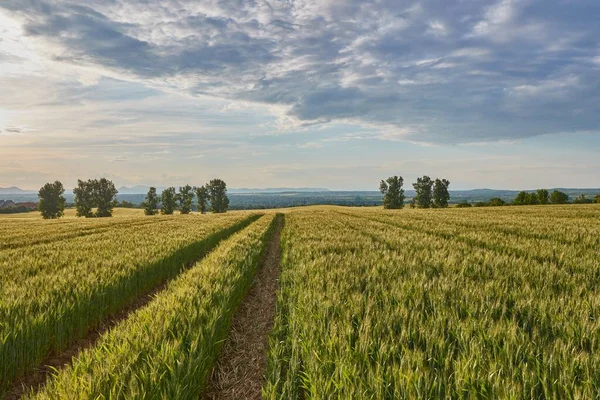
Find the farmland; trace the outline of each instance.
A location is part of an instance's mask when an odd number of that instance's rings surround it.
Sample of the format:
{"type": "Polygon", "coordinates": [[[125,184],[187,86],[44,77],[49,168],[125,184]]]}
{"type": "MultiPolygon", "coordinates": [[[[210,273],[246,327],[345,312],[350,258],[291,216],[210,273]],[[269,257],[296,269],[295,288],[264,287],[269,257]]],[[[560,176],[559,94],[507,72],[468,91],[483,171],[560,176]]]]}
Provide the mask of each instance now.
{"type": "MultiPolygon", "coordinates": [[[[280,275],[273,328],[264,334],[268,344],[262,394],[266,398],[595,398],[600,392],[600,211],[597,205],[384,211],[379,208],[312,207],[286,210],[281,239],[280,275]]],[[[243,302],[273,234],[276,217],[273,212],[143,217],[139,212],[118,210],[112,219],[77,219],[70,216],[58,221],[14,217],[0,218],[0,394],[11,389],[19,379],[46,362],[48,356],[59,354],[109,318],[157,287],[163,285],[144,306],[133,310],[56,372],[30,398],[198,398],[206,389],[237,307],[243,302]]]]}

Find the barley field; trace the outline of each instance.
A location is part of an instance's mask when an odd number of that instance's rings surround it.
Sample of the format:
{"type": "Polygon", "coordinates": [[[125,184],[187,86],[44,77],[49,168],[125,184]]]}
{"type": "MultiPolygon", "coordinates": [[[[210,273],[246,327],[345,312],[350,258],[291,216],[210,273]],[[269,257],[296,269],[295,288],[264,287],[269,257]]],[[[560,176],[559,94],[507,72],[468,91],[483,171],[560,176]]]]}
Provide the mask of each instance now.
{"type": "MultiPolygon", "coordinates": [[[[267,349],[262,394],[265,399],[436,399],[440,398],[579,399],[600,398],[600,205],[500,207],[462,209],[398,210],[320,206],[284,210],[279,281],[273,325],[265,334],[267,349]]],[[[0,398],[75,399],[197,399],[204,394],[239,304],[245,299],[274,231],[276,212],[236,212],[223,215],[182,215],[145,217],[136,210],[118,210],[114,219],[78,219],[71,216],[57,221],[42,221],[27,214],[0,218],[0,398]],[[41,385],[13,395],[15,384],[111,317],[159,286],[154,295],[73,356],[68,365],[57,367],[41,385]]]]}
{"type": "Polygon", "coordinates": [[[359,399],[458,398],[564,399],[600,397],[600,207],[547,207],[382,211],[333,208],[309,213],[289,213],[283,235],[282,272],[275,328],[272,333],[265,397],[270,399],[329,398],[359,399]]]}

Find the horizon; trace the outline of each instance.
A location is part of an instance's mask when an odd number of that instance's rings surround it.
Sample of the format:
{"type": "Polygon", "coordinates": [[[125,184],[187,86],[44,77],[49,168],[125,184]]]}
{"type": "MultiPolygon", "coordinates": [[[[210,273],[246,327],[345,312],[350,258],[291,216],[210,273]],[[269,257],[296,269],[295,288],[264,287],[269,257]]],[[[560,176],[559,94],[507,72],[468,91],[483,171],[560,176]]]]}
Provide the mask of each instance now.
{"type": "Polygon", "coordinates": [[[190,0],[128,1],[6,0],[0,3],[0,160],[0,185],[33,188],[58,180],[69,186],[78,179],[105,177],[127,188],[153,181],[156,186],[181,186],[219,176],[233,188],[318,187],[338,191],[376,191],[381,179],[402,174],[408,191],[418,175],[450,179],[450,191],[497,187],[530,190],[534,188],[600,188],[600,79],[600,2],[593,0],[570,2],[487,0],[476,2],[445,0],[315,2],[311,0],[270,3],[263,0],[244,3],[226,0],[199,3],[190,0]]]}
{"type": "MultiPolygon", "coordinates": [[[[228,188],[228,191],[274,191],[271,193],[296,192],[309,191],[317,192],[321,191],[326,192],[379,192],[379,190],[371,189],[338,189],[311,187],[270,187],[260,188],[236,187],[234,188],[228,188]],[[283,189],[279,192],[274,190],[283,189]]],[[[593,191],[600,190],[600,187],[560,187],[548,187],[516,189],[508,188],[488,188],[484,187],[464,189],[462,188],[449,188],[450,192],[484,191],[484,190],[501,192],[502,191],[509,191],[514,192],[525,191],[532,192],[538,189],[555,190],[567,190],[571,191],[576,190],[591,190],[593,191]]],[[[29,194],[33,194],[37,193],[39,189],[26,189],[13,185],[8,186],[0,186],[0,190],[13,189],[18,189],[29,194]]],[[[132,186],[118,185],[114,185],[119,189],[132,189],[137,186],[142,187],[154,187],[158,189],[163,189],[169,186],[157,185],[156,186],[150,185],[141,184],[132,186]]],[[[403,186],[405,191],[414,191],[411,183],[410,187],[403,186]]],[[[147,194],[146,192],[134,192],[126,194],[137,195],[147,194]]],[[[69,188],[65,187],[65,194],[71,193],[74,188],[69,188]]],[[[7,195],[20,193],[4,193],[7,195]]],[[[179,186],[174,186],[177,190],[179,186]]]]}

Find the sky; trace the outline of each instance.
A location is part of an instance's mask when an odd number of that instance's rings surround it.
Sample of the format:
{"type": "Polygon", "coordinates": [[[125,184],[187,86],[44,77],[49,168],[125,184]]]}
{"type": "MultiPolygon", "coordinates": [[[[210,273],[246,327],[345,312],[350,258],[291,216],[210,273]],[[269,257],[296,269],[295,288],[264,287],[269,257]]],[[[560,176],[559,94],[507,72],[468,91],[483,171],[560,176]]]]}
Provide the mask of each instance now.
{"type": "Polygon", "coordinates": [[[391,175],[403,175],[407,187],[421,175],[450,179],[452,188],[531,189],[541,187],[600,187],[600,2],[596,0],[189,0],[1,0],[0,5],[0,187],[15,186],[35,190],[48,181],[61,180],[68,189],[79,179],[107,177],[118,185],[199,185],[216,176],[225,180],[231,188],[320,187],[341,190],[377,190],[379,181],[391,175]]]}

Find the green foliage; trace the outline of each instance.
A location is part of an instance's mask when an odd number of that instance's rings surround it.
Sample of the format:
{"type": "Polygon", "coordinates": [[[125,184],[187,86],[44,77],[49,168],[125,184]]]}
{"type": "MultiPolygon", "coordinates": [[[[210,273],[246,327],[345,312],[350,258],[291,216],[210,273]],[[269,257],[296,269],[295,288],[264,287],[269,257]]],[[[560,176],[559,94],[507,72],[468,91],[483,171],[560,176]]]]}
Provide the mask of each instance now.
{"type": "Polygon", "coordinates": [[[555,190],[551,193],[550,198],[550,202],[553,204],[567,204],[569,200],[569,196],[565,193],[557,190],[555,190]]]}
{"type": "Polygon", "coordinates": [[[600,204],[600,194],[598,195],[596,195],[595,199],[595,203],[600,204]]]}
{"type": "Polygon", "coordinates": [[[502,206],[506,205],[506,202],[500,198],[496,198],[489,199],[489,203],[488,201],[487,206],[493,207],[502,206]]]}
{"type": "Polygon", "coordinates": [[[176,207],[176,203],[177,199],[176,191],[174,187],[170,187],[165,189],[164,189],[161,195],[161,214],[166,215],[172,215],[176,207]]]}
{"type": "Polygon", "coordinates": [[[190,184],[179,188],[178,199],[180,203],[180,210],[181,214],[188,214],[191,212],[193,203],[194,195],[194,191],[190,184]]]}
{"type": "Polygon", "coordinates": [[[580,194],[577,198],[573,200],[573,203],[576,204],[588,204],[593,203],[593,200],[586,197],[585,194],[580,194]]]}
{"type": "Polygon", "coordinates": [[[539,203],[539,204],[544,205],[548,204],[549,202],[549,193],[547,189],[538,189],[537,191],[537,195],[539,203]]]}
{"type": "Polygon", "coordinates": [[[422,178],[418,178],[416,183],[413,183],[413,186],[416,192],[415,199],[416,205],[420,208],[432,208],[432,190],[433,182],[429,176],[423,176],[422,178]]]}
{"type": "Polygon", "coordinates": [[[111,217],[113,208],[117,205],[116,196],[118,192],[113,182],[104,178],[85,181],[78,180],[78,185],[73,191],[75,198],[76,213],[78,217],[111,217]],[[96,209],[95,213],[92,211],[96,209]]]}
{"type": "Polygon", "coordinates": [[[46,183],[38,192],[39,203],[38,208],[41,214],[44,219],[55,219],[63,216],[66,203],[66,199],[63,195],[65,190],[61,182],[57,181],[53,183],[46,183]]]}
{"type": "Polygon", "coordinates": [[[198,200],[198,211],[199,211],[203,214],[207,213],[208,208],[208,204],[210,197],[209,191],[206,187],[206,186],[196,187],[196,193],[198,200]]]}
{"type": "Polygon", "coordinates": [[[113,209],[117,203],[116,196],[118,192],[113,182],[108,180],[104,177],[99,180],[93,180],[93,189],[94,197],[97,209],[96,213],[96,217],[111,217],[113,209]]]}
{"type": "Polygon", "coordinates": [[[222,213],[226,212],[229,206],[229,199],[227,196],[227,191],[226,184],[223,180],[219,179],[212,179],[207,186],[207,188],[209,193],[211,210],[214,213],[222,213]]]}
{"type": "Polygon", "coordinates": [[[487,207],[488,205],[488,203],[482,201],[478,201],[473,204],[474,207],[487,207]]]}
{"type": "Polygon", "coordinates": [[[158,204],[159,200],[157,194],[156,187],[150,187],[142,206],[144,209],[144,213],[149,216],[158,214],[158,204]]]}
{"type": "Polygon", "coordinates": [[[383,205],[384,209],[402,209],[404,206],[404,200],[405,198],[403,186],[403,177],[399,176],[391,176],[386,181],[382,180],[380,184],[380,192],[384,195],[383,200],[383,205]]]}
{"type": "Polygon", "coordinates": [[[94,189],[94,185],[92,180],[84,181],[78,179],[78,185],[73,191],[75,198],[76,215],[79,217],[83,217],[88,218],[94,216],[93,210],[95,206],[94,189]]]}
{"type": "Polygon", "coordinates": [[[530,193],[525,191],[521,191],[517,196],[513,202],[514,205],[534,205],[539,204],[539,199],[537,194],[535,193],[530,193]]]}
{"type": "Polygon", "coordinates": [[[471,208],[472,206],[473,205],[469,203],[465,201],[465,202],[458,203],[456,207],[459,208],[471,208]]]}
{"type": "Polygon", "coordinates": [[[437,208],[448,208],[448,202],[450,198],[449,190],[448,190],[450,183],[447,179],[440,180],[439,178],[435,180],[433,188],[433,196],[434,206],[437,208]]]}

